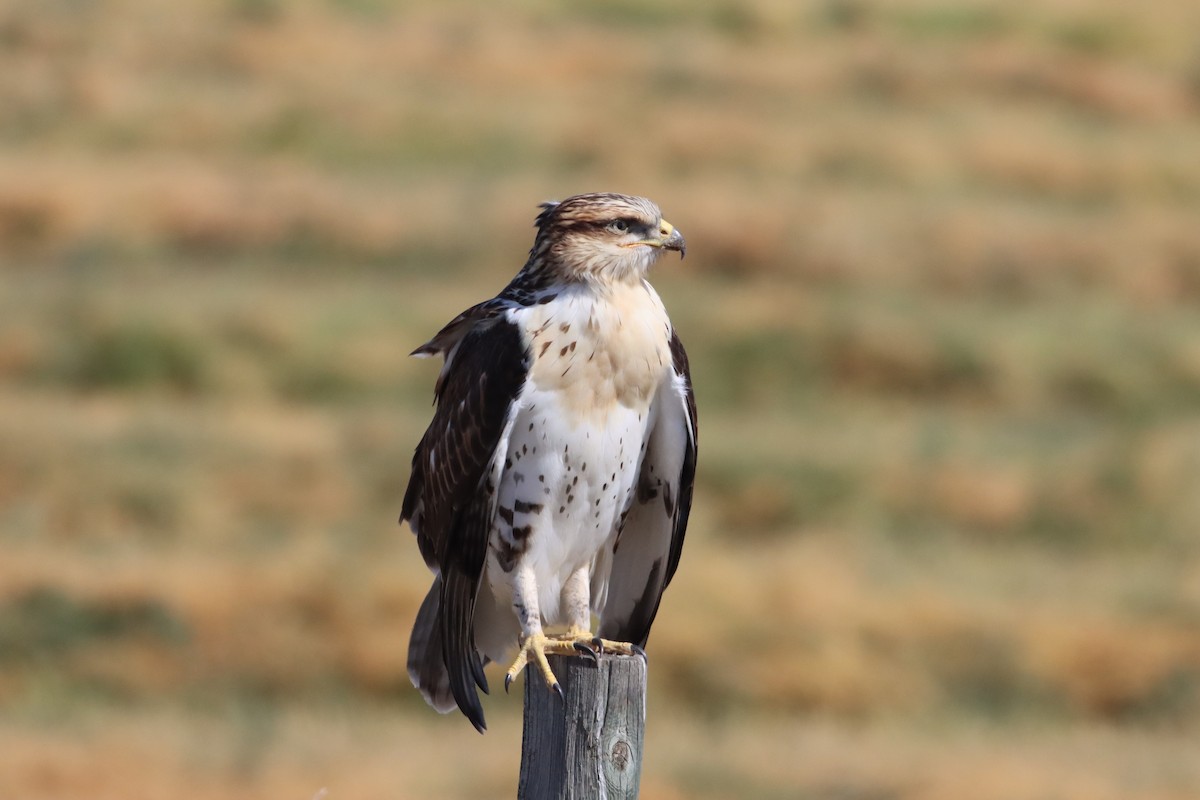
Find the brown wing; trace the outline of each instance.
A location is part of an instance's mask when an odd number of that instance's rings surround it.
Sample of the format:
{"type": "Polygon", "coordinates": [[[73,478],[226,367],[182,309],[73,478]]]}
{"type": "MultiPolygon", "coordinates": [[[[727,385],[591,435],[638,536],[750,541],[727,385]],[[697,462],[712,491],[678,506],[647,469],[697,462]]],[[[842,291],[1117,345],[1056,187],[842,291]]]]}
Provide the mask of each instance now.
{"type": "Polygon", "coordinates": [[[664,586],[668,585],[677,570],[692,504],[698,451],[698,417],[689,363],[686,352],[677,334],[673,331],[670,343],[674,371],[677,378],[677,393],[684,405],[688,423],[688,439],[683,467],[680,476],[678,508],[674,524],[670,554],[664,586]]]}
{"type": "Polygon", "coordinates": [[[487,691],[482,662],[475,647],[473,633],[475,597],[485,562],[495,486],[492,471],[497,453],[502,451],[513,416],[514,404],[523,389],[528,369],[528,354],[518,328],[500,315],[474,325],[446,355],[448,363],[437,388],[437,411],[414,453],[412,474],[402,505],[401,522],[408,520],[427,564],[440,576],[440,604],[436,612],[440,633],[441,654],[456,704],[478,729],[484,729],[483,716],[475,686],[487,691]]]}
{"type": "Polygon", "coordinates": [[[648,435],[647,450],[642,465],[636,496],[626,515],[614,549],[605,603],[600,616],[600,636],[607,639],[645,645],[663,593],[678,567],[692,502],[697,454],[697,415],[687,356],[677,335],[673,333],[671,343],[674,378],[659,389],[656,423],[648,435]]]}

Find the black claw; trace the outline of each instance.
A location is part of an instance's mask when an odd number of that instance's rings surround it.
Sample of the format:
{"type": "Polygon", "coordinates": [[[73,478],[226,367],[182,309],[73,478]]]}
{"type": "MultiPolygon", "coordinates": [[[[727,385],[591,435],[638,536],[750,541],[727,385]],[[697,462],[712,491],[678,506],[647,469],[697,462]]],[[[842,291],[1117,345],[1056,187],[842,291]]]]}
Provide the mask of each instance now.
{"type": "Polygon", "coordinates": [[[595,649],[595,651],[598,655],[602,655],[604,652],[603,640],[597,636],[591,640],[591,643],[595,649]]]}
{"type": "Polygon", "coordinates": [[[599,664],[599,654],[585,643],[576,641],[573,645],[575,651],[589,658],[597,667],[599,664]]]}
{"type": "Polygon", "coordinates": [[[504,680],[504,686],[506,694],[510,693],[509,692],[509,688],[513,680],[512,674],[506,674],[504,680]]]}
{"type": "Polygon", "coordinates": [[[561,700],[565,701],[565,694],[560,683],[556,682],[550,687],[557,693],[561,700]]]}
{"type": "Polygon", "coordinates": [[[646,664],[648,664],[648,657],[646,651],[640,645],[636,644],[631,644],[631,649],[633,653],[641,657],[646,664]]]}

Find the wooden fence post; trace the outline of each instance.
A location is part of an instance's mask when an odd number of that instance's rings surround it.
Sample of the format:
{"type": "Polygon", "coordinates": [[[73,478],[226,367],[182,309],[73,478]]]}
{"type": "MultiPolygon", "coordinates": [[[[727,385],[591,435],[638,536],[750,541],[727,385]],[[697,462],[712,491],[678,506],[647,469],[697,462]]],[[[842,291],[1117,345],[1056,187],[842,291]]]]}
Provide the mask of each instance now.
{"type": "Polygon", "coordinates": [[[518,800],[578,800],[582,798],[612,800],[635,800],[638,795],[643,753],[646,687],[646,661],[641,657],[604,654],[595,665],[590,659],[576,656],[550,656],[550,664],[564,691],[563,699],[547,688],[538,670],[527,668],[524,698],[524,726],[518,800]]]}

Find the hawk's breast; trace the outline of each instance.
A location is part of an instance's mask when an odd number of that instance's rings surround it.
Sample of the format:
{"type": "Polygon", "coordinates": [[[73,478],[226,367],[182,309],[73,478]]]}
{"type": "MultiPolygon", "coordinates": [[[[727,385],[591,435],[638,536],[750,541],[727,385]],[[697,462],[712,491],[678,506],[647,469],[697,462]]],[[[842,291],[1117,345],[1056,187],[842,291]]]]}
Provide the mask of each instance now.
{"type": "Polygon", "coordinates": [[[534,360],[530,376],[533,384],[544,391],[561,393],[564,409],[581,420],[596,414],[604,416],[616,407],[646,409],[670,362],[669,343],[670,323],[659,297],[645,282],[632,285],[620,284],[600,296],[584,288],[565,291],[555,302],[531,308],[525,326],[534,360]]]}
{"type": "MultiPolygon", "coordinates": [[[[669,322],[654,289],[644,285],[619,287],[600,296],[584,288],[564,291],[554,302],[522,309],[519,318],[529,340],[534,363],[514,422],[499,486],[488,570],[511,571],[523,563],[534,570],[542,615],[548,624],[563,622],[559,605],[562,585],[572,571],[594,562],[596,554],[612,541],[635,489],[652,417],[651,401],[661,381],[670,373],[669,322]]],[[[489,584],[499,595],[506,583],[493,574],[489,584]]]]}

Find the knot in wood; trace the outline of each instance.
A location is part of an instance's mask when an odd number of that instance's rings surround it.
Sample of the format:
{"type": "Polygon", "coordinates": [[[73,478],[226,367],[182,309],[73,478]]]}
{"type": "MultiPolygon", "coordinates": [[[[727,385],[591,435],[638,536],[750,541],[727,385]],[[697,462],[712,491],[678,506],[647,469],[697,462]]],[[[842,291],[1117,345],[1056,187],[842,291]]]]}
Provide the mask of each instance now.
{"type": "Polygon", "coordinates": [[[618,771],[624,772],[632,759],[632,755],[630,746],[625,740],[617,740],[613,746],[610,755],[613,765],[618,771]]]}

